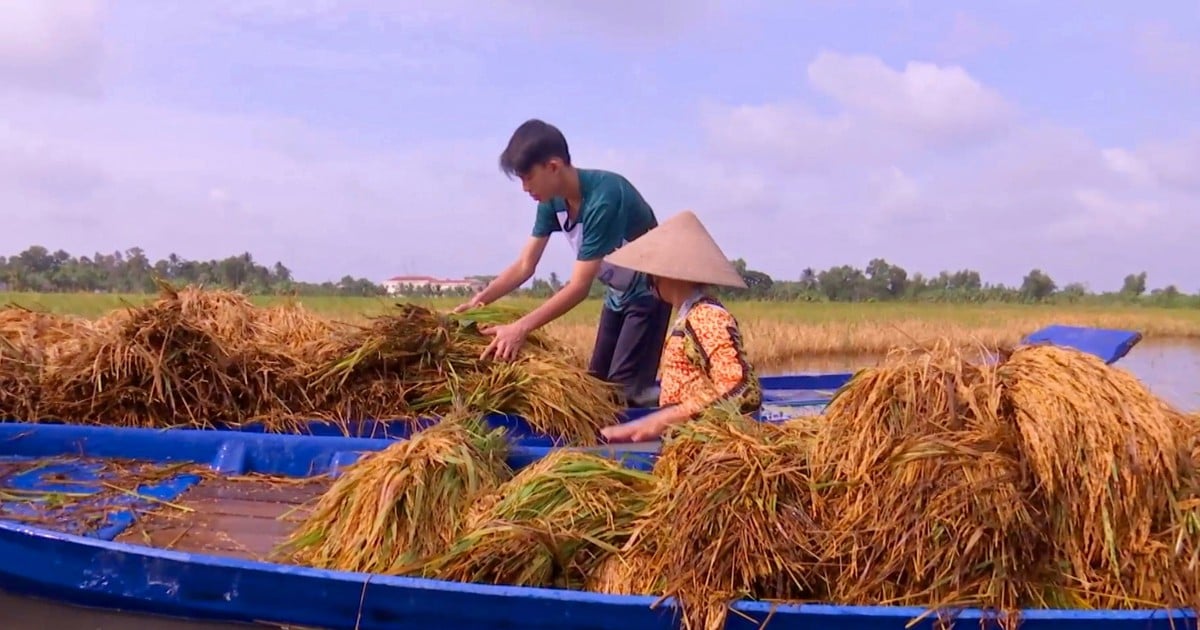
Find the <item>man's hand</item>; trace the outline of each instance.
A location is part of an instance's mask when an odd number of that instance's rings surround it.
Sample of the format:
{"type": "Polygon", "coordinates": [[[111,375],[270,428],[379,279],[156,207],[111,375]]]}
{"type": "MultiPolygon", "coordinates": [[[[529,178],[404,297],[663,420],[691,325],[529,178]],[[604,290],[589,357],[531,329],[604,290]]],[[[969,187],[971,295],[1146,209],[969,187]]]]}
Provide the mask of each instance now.
{"type": "Polygon", "coordinates": [[[483,306],[482,302],[478,299],[479,295],[477,294],[465,303],[459,305],[453,309],[452,313],[458,314],[478,307],[483,306]]]}
{"type": "Polygon", "coordinates": [[[528,329],[519,321],[509,324],[481,327],[481,333],[494,337],[491,342],[481,355],[481,360],[487,359],[490,355],[500,361],[511,361],[515,360],[528,335],[528,329]]]}

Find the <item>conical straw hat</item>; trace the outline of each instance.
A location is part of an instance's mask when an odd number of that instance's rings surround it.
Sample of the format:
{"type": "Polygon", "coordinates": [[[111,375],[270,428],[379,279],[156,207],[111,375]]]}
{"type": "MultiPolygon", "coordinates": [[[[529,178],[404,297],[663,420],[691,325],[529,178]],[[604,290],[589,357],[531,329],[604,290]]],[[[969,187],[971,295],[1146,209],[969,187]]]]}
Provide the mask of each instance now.
{"type": "Polygon", "coordinates": [[[657,276],[690,281],[697,283],[747,288],[746,283],[724,254],[695,214],[690,211],[683,211],[650,230],[640,237],[614,251],[605,260],[614,265],[657,276]]]}

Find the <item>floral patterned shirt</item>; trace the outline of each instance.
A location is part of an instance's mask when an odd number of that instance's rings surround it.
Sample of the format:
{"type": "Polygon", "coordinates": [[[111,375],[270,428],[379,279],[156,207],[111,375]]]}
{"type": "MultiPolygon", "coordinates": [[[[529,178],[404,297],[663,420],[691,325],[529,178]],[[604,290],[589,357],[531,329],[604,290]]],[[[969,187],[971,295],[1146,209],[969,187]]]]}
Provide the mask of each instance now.
{"type": "Polygon", "coordinates": [[[696,417],[710,405],[724,400],[739,399],[742,413],[755,413],[761,408],[762,393],[758,378],[747,358],[737,322],[730,312],[715,298],[703,296],[691,307],[683,321],[675,324],[665,345],[663,353],[660,399],[660,406],[681,404],[691,417],[696,417]]]}

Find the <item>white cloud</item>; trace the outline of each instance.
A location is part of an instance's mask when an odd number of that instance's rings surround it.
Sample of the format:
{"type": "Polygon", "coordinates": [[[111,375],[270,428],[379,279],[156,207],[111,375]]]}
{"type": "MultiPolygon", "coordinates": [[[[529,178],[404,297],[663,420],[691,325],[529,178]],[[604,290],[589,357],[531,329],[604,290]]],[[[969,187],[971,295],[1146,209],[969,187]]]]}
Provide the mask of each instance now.
{"type": "Polygon", "coordinates": [[[105,4],[97,0],[14,0],[0,4],[0,93],[15,88],[93,95],[98,90],[104,50],[102,31],[105,4]]]}
{"type": "Polygon", "coordinates": [[[1162,185],[1185,191],[1200,192],[1200,170],[1197,166],[1200,162],[1200,133],[1193,133],[1170,140],[1150,142],[1138,148],[1136,154],[1162,185]]]}
{"type": "Polygon", "coordinates": [[[921,189],[915,180],[898,167],[893,166],[885,170],[872,174],[871,181],[875,189],[875,202],[880,210],[892,215],[910,215],[920,212],[921,189]]]}
{"type": "Polygon", "coordinates": [[[496,251],[516,253],[526,233],[510,229],[497,237],[495,225],[515,220],[528,207],[517,189],[496,173],[493,159],[461,160],[461,155],[494,155],[494,148],[446,143],[379,152],[348,144],[336,136],[294,121],[267,117],[201,115],[173,109],[116,104],[59,102],[40,111],[1,111],[13,122],[0,147],[0,165],[26,163],[33,146],[44,156],[37,179],[28,170],[0,178],[0,207],[21,209],[0,232],[0,251],[17,251],[35,243],[83,254],[102,242],[102,249],[140,245],[152,256],[162,257],[174,251],[189,258],[218,257],[249,250],[262,260],[283,260],[306,278],[339,277],[346,273],[373,277],[406,261],[415,267],[434,259],[442,273],[470,274],[498,267],[496,251]],[[69,194],[87,184],[87,200],[72,199],[69,194]]]}
{"type": "Polygon", "coordinates": [[[406,0],[383,2],[360,0],[220,0],[213,5],[221,17],[259,25],[304,24],[325,29],[339,27],[358,17],[375,24],[418,32],[438,28],[453,38],[464,39],[482,35],[492,40],[499,37],[603,40],[611,44],[642,46],[661,45],[676,36],[702,28],[720,26],[716,19],[735,4],[718,0],[659,0],[652,2],[637,0],[612,0],[602,3],[577,3],[548,0],[495,0],[483,3],[466,0],[443,0],[437,3],[406,0]]]}
{"type": "Polygon", "coordinates": [[[798,267],[867,263],[845,255],[847,250],[877,252],[902,265],[932,273],[948,267],[975,267],[990,279],[1015,283],[1031,267],[1040,267],[1061,278],[1090,281],[1097,288],[1115,282],[1133,266],[1145,267],[1147,259],[1161,261],[1152,272],[1165,282],[1180,280],[1186,272],[1170,264],[1171,251],[1182,255],[1191,248],[1181,236],[1200,229],[1200,199],[1171,190],[1200,180],[1187,166],[1200,159],[1200,142],[1176,142],[1133,148],[1100,146],[1083,133],[1050,123],[1019,120],[1002,97],[961,69],[909,62],[903,71],[892,70],[875,57],[822,54],[811,64],[810,79],[840,103],[841,109],[819,116],[803,103],[762,103],[704,109],[710,158],[730,164],[751,164],[776,178],[769,188],[773,203],[798,215],[788,228],[755,231],[757,264],[798,267]]]}
{"type": "Polygon", "coordinates": [[[957,144],[989,137],[1007,124],[1012,114],[1011,107],[999,94],[983,85],[959,66],[942,66],[921,62],[908,62],[902,71],[892,69],[876,57],[865,55],[847,55],[823,50],[808,67],[808,79],[814,88],[833,97],[850,112],[877,120],[886,125],[904,129],[920,135],[922,139],[940,144],[957,144]]]}
{"type": "Polygon", "coordinates": [[[1102,150],[1102,157],[1110,170],[1127,178],[1132,183],[1143,185],[1149,184],[1155,179],[1147,163],[1133,152],[1123,148],[1115,147],[1102,150]]]}

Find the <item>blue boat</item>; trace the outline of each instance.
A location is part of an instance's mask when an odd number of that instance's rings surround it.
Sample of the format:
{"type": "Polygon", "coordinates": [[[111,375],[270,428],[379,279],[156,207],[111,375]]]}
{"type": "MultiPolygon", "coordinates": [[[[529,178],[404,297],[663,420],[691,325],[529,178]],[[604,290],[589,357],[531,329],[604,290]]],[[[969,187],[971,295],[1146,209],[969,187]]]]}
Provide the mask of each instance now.
{"type": "MultiPolygon", "coordinates": [[[[387,440],[193,430],[112,429],[93,426],[0,424],[0,590],[76,605],[210,621],[261,622],[338,629],[425,629],[441,624],[454,629],[510,628],[572,630],[664,630],[680,627],[671,600],[656,606],[652,596],[620,596],[559,589],[499,586],[332,571],[278,564],[254,558],[283,535],[277,516],[292,503],[314,496],[321,488],[314,476],[337,471],[364,453],[385,448],[387,440]],[[116,493],[103,517],[96,519],[98,500],[65,513],[53,526],[18,522],[31,513],[13,498],[51,492],[86,496],[108,486],[96,462],[176,466],[141,486],[116,493]],[[133,510],[164,502],[190,510],[170,529],[138,533],[154,516],[135,519],[133,510]],[[294,477],[297,484],[273,484],[248,481],[256,473],[294,477]],[[209,468],[205,475],[183,468],[191,464],[209,468]]],[[[728,619],[728,628],[755,628],[769,619],[768,630],[847,628],[862,630],[934,628],[932,617],[908,625],[926,612],[916,607],[789,605],[745,601],[736,603],[728,619]]],[[[1195,615],[1184,611],[1029,610],[1023,614],[1023,629],[1141,630],[1195,627],[1195,615]]],[[[548,449],[514,448],[510,462],[519,468],[546,454],[548,449]]],[[[650,466],[653,457],[614,449],[605,452],[639,468],[650,466]]],[[[958,612],[956,628],[977,628],[985,612],[970,609],[958,612]]]]}

